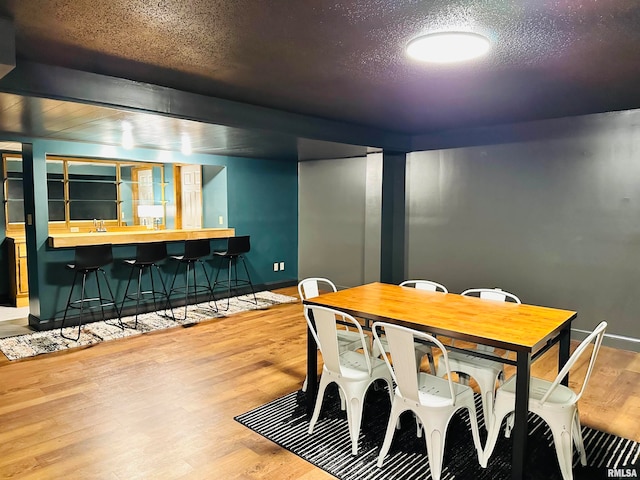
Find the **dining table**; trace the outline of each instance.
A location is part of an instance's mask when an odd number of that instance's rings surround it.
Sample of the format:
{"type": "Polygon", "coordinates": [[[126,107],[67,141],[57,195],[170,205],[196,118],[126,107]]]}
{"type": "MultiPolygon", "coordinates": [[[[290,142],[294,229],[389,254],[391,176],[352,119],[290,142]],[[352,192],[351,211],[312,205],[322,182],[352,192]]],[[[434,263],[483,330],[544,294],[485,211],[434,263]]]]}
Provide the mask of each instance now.
{"type": "MultiPolygon", "coordinates": [[[[451,293],[435,292],[377,282],[364,285],[324,294],[304,300],[304,304],[333,308],[351,315],[362,320],[363,327],[370,328],[374,321],[383,321],[462,341],[447,347],[516,367],[516,393],[514,426],[512,433],[512,479],[522,479],[526,459],[528,428],[528,402],[532,362],[558,343],[558,371],[569,360],[571,323],[577,316],[577,312],[555,308],[483,299],[451,293]],[[509,356],[475,349],[476,343],[515,353],[515,361],[509,356]]],[[[311,414],[317,393],[317,346],[312,334],[308,330],[307,339],[307,411],[311,414]]],[[[568,385],[568,376],[563,379],[563,385],[568,385]]]]}

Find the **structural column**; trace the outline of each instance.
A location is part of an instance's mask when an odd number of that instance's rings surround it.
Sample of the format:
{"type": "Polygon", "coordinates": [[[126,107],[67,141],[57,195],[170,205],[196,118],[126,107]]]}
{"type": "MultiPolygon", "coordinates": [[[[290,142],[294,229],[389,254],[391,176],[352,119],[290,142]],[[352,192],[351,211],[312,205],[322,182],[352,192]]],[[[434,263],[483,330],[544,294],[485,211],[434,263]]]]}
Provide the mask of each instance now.
{"type": "Polygon", "coordinates": [[[38,321],[41,314],[40,299],[42,275],[45,269],[42,258],[46,244],[48,232],[48,208],[47,189],[43,187],[47,182],[45,157],[44,152],[36,153],[32,143],[22,143],[22,156],[25,226],[25,230],[27,253],[27,261],[29,292],[29,322],[38,321]]]}
{"type": "Polygon", "coordinates": [[[383,155],[382,176],[382,206],[380,280],[386,283],[397,284],[405,280],[406,272],[405,238],[406,220],[406,152],[390,152],[384,151],[383,155]]]}

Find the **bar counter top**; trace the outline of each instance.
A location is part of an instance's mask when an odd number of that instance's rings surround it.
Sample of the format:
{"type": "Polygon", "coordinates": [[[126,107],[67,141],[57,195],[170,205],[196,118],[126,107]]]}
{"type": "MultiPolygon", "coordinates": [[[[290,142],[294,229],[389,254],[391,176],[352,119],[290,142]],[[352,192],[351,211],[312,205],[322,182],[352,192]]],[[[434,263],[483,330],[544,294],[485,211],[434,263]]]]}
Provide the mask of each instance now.
{"type": "Polygon", "coordinates": [[[125,244],[150,243],[168,241],[176,241],[200,239],[226,238],[235,236],[235,229],[231,228],[201,228],[203,229],[183,230],[172,229],[154,230],[116,231],[81,233],[51,233],[48,239],[49,246],[53,248],[63,248],[87,245],[114,244],[112,245],[125,244]]]}

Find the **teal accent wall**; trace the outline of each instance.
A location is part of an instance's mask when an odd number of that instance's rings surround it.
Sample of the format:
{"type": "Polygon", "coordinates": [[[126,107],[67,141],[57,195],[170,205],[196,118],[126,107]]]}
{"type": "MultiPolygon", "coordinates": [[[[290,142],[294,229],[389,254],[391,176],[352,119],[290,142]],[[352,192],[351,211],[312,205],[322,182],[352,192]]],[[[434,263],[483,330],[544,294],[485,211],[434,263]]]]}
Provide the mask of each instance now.
{"type": "MultiPolygon", "coordinates": [[[[4,272],[0,276],[0,301],[8,298],[9,292],[9,281],[8,248],[6,240],[6,226],[5,211],[4,206],[0,210],[0,272],[4,272]]],[[[5,197],[4,186],[4,182],[0,182],[0,194],[4,202],[5,197]]]]}
{"type": "MultiPolygon", "coordinates": [[[[275,283],[297,281],[297,199],[298,193],[297,164],[293,162],[193,154],[187,157],[179,153],[140,149],[125,150],[121,148],[90,144],[33,139],[33,168],[25,168],[25,172],[33,172],[33,178],[24,179],[34,185],[46,185],[45,155],[77,156],[165,163],[202,164],[209,180],[203,189],[203,227],[218,227],[218,217],[223,214],[225,224],[236,229],[236,235],[251,235],[252,249],[246,257],[253,284],[268,286],[275,283]],[[286,263],[285,271],[274,272],[272,266],[275,261],[286,263]],[[221,194],[226,180],[226,205],[221,206],[221,194]]],[[[73,261],[74,253],[73,248],[53,249],[47,246],[48,230],[47,196],[45,188],[36,189],[34,193],[34,223],[31,234],[35,241],[29,252],[29,268],[41,273],[30,280],[30,313],[45,322],[62,316],[74,273],[64,266],[73,261]]],[[[111,280],[116,298],[122,298],[129,272],[128,267],[122,264],[122,260],[133,257],[135,250],[133,246],[114,246],[114,263],[105,269],[111,280]]],[[[169,244],[169,255],[181,253],[183,246],[178,242],[169,244]]],[[[162,268],[170,279],[175,269],[174,263],[168,260],[162,268]]],[[[212,241],[212,249],[225,249],[225,240],[212,241]]],[[[173,181],[171,167],[165,170],[165,181],[173,181]]],[[[176,204],[167,188],[165,197],[169,203],[176,204]]],[[[211,259],[206,265],[213,273],[214,263],[211,259]]],[[[167,228],[175,227],[168,223],[167,228]]]]}
{"type": "Polygon", "coordinates": [[[251,235],[250,271],[255,283],[266,284],[290,280],[297,281],[298,275],[297,253],[298,249],[298,186],[297,163],[288,161],[256,160],[241,158],[227,158],[228,225],[234,227],[237,235],[251,235]],[[273,271],[273,262],[285,262],[285,270],[277,272],[273,271]]]}
{"type": "Polygon", "coordinates": [[[222,228],[228,227],[227,177],[226,167],[210,165],[204,165],[202,169],[202,183],[203,199],[203,217],[205,224],[222,228]],[[219,219],[222,219],[222,223],[220,223],[219,219]]]}

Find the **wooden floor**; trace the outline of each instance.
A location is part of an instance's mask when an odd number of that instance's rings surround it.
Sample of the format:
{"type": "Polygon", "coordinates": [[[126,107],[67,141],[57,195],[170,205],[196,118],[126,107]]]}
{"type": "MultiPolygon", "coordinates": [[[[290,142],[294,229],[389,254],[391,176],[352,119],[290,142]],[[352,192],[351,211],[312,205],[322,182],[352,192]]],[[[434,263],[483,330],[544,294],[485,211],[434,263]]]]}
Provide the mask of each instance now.
{"type": "MultiPolygon", "coordinates": [[[[40,479],[78,478],[85,479],[212,479],[319,479],[332,477],[233,421],[234,416],[299,388],[305,374],[305,327],[300,302],[210,321],[188,328],[177,328],[105,343],[90,347],[13,362],[0,355],[0,473],[1,478],[40,479]]],[[[640,441],[640,354],[603,348],[594,375],[580,405],[583,424],[640,441]]],[[[556,368],[554,352],[534,364],[534,374],[553,378],[556,368]]],[[[278,291],[295,296],[295,287],[278,291]]]]}

